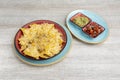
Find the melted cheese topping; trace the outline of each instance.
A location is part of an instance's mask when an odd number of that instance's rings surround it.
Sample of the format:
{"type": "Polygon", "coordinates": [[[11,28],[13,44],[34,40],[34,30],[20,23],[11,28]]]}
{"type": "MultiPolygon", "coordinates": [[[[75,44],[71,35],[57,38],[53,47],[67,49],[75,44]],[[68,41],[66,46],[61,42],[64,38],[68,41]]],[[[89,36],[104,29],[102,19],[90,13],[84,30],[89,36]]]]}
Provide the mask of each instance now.
{"type": "Polygon", "coordinates": [[[21,28],[22,33],[23,31],[23,37],[22,35],[19,39],[19,43],[21,46],[21,52],[22,50],[24,54],[32,57],[36,59],[42,58],[46,58],[46,59],[55,55],[59,53],[62,48],[60,47],[62,47],[62,43],[64,42],[61,36],[63,35],[59,32],[57,31],[59,30],[55,29],[54,24],[42,23],[44,24],[34,24],[30,25],[30,28],[21,28]]]}

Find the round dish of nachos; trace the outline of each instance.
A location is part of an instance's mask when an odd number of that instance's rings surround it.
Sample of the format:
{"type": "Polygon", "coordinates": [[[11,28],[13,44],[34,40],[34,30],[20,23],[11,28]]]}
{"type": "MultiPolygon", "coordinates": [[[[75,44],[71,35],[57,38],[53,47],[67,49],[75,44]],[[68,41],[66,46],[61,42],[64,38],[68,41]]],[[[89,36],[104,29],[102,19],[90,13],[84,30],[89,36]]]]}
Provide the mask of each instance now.
{"type": "Polygon", "coordinates": [[[15,45],[16,51],[17,49],[18,55],[19,55],[25,58],[27,58],[31,60],[39,61],[48,60],[55,57],[56,56],[60,54],[61,54],[61,53],[64,49],[67,43],[67,34],[64,28],[60,25],[52,21],[48,20],[36,20],[38,21],[34,21],[29,23],[25,25],[21,28],[18,31],[15,37],[14,43],[15,45]]]}

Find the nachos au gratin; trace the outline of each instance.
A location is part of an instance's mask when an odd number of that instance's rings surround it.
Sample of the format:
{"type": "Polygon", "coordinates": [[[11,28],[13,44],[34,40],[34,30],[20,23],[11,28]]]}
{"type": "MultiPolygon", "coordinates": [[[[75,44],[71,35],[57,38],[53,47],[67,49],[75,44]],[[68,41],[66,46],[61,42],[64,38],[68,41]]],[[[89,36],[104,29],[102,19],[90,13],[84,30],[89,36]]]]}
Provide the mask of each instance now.
{"type": "Polygon", "coordinates": [[[39,59],[41,58],[46,59],[52,57],[57,54],[62,50],[62,45],[64,42],[63,38],[61,37],[63,34],[57,30],[54,26],[54,24],[42,23],[44,24],[39,24],[33,23],[35,24],[31,24],[30,23],[29,28],[21,28],[21,30],[23,34],[19,39],[19,44],[21,48],[20,51],[22,51],[24,54],[25,55],[29,56],[35,59],[39,59]]]}

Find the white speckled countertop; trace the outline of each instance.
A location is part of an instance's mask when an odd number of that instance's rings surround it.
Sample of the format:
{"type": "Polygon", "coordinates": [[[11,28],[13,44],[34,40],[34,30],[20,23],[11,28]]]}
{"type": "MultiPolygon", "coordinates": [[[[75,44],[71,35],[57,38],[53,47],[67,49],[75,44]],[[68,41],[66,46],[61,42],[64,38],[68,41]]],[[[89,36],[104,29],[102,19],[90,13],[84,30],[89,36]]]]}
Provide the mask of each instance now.
{"type": "Polygon", "coordinates": [[[91,1],[83,0],[0,0],[0,80],[120,80],[120,27],[120,0],[95,0],[97,1],[89,0],[91,1]],[[70,50],[68,54],[64,60],[59,63],[50,66],[44,67],[36,67],[25,64],[18,59],[14,54],[15,53],[15,49],[13,47],[13,43],[14,37],[18,29],[25,24],[31,21],[41,19],[47,19],[55,21],[63,25],[65,25],[65,19],[68,13],[77,9],[86,9],[94,12],[98,14],[103,17],[108,24],[110,30],[110,34],[108,38],[104,43],[96,45],[89,45],[82,42],[73,37],[72,45],[70,50]]]}

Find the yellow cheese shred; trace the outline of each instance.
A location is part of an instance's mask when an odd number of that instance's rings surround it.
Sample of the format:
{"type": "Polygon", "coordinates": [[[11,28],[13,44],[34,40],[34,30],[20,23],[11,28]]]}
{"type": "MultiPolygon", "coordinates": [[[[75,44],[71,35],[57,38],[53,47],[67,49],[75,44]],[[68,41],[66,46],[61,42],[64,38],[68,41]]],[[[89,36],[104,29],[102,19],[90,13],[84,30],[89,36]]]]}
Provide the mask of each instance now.
{"type": "Polygon", "coordinates": [[[32,24],[31,23],[30,28],[21,28],[21,30],[23,34],[19,39],[19,43],[21,46],[21,52],[22,50],[24,54],[28,56],[30,56],[36,59],[42,58],[46,58],[46,59],[51,57],[59,53],[61,49],[62,45],[63,41],[64,42],[61,36],[63,35],[56,29],[55,30],[54,24],[42,23],[44,24],[32,24]]]}

